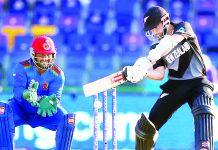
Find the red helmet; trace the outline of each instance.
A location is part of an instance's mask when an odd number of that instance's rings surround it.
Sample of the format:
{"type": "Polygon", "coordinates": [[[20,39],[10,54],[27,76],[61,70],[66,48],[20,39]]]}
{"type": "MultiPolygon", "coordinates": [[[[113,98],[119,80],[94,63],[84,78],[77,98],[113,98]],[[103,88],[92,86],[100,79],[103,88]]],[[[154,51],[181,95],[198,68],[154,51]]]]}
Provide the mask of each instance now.
{"type": "Polygon", "coordinates": [[[46,70],[52,67],[55,61],[56,57],[56,49],[53,41],[50,37],[46,36],[40,36],[36,38],[35,38],[32,44],[31,49],[30,56],[31,54],[32,59],[37,67],[40,69],[46,70]],[[47,57],[45,56],[37,56],[37,54],[40,54],[47,55],[47,57]],[[48,55],[52,55],[52,57],[48,57],[48,55]]]}
{"type": "Polygon", "coordinates": [[[44,36],[40,36],[36,38],[35,38],[32,44],[32,48],[34,53],[47,54],[56,54],[56,49],[53,41],[50,37],[44,36]]]}

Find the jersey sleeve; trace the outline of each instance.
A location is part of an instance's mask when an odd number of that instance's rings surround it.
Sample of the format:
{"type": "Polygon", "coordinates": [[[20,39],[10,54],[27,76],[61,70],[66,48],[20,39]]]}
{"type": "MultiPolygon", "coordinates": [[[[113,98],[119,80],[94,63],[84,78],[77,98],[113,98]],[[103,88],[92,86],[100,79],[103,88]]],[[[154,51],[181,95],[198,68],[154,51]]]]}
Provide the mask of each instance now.
{"type": "Polygon", "coordinates": [[[56,98],[59,100],[61,99],[62,93],[64,86],[65,80],[65,76],[63,72],[64,71],[60,71],[60,73],[51,83],[49,89],[49,95],[56,94],[56,98]]]}
{"type": "Polygon", "coordinates": [[[182,22],[176,25],[174,30],[174,34],[178,34],[181,35],[186,39],[192,38],[192,39],[196,37],[196,36],[190,24],[191,23],[186,22],[182,22]]]}
{"type": "Polygon", "coordinates": [[[20,102],[23,99],[22,94],[23,96],[23,92],[26,88],[27,84],[27,78],[26,73],[22,64],[20,64],[20,63],[16,65],[14,71],[13,76],[14,80],[14,84],[13,88],[14,98],[20,102]]]}
{"type": "MultiPolygon", "coordinates": [[[[153,69],[155,69],[161,66],[164,66],[165,68],[165,63],[163,59],[164,58],[161,58],[158,60],[157,61],[154,65],[153,63],[153,69]]],[[[151,45],[149,49],[151,50],[155,48],[158,44],[159,43],[154,43],[156,44],[151,45]]]]}

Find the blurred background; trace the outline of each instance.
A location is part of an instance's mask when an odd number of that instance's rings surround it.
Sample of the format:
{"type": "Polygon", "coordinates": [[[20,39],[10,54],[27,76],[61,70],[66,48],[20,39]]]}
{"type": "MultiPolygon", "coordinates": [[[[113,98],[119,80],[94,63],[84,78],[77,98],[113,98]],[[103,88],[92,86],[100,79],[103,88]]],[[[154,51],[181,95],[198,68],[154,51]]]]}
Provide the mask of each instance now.
{"type": "MultiPolygon", "coordinates": [[[[77,121],[72,149],[92,150],[93,140],[93,118],[92,114],[93,110],[93,97],[85,98],[82,92],[82,85],[121,70],[124,66],[133,64],[138,57],[143,56],[147,54],[150,43],[145,36],[142,25],[144,12],[150,7],[156,5],[162,6],[169,12],[171,21],[175,22],[184,21],[190,22],[197,36],[205,58],[209,80],[218,85],[218,77],[217,73],[218,63],[218,0],[0,0],[0,93],[0,100],[5,101],[14,95],[12,93],[13,79],[12,74],[15,63],[30,57],[29,51],[33,38],[40,35],[49,35],[54,41],[57,48],[57,63],[65,72],[66,81],[62,99],[62,104],[69,112],[73,112],[77,114],[77,121]]],[[[133,84],[127,83],[117,88],[117,115],[118,149],[134,149],[134,128],[137,120],[142,112],[148,114],[152,106],[158,97],[160,91],[159,86],[165,81],[154,81],[146,79],[137,84],[133,84]]],[[[194,149],[194,132],[192,115],[188,105],[183,105],[160,131],[158,140],[156,145],[156,149],[165,150],[183,150],[194,149]]],[[[16,149],[24,150],[51,149],[54,147],[54,132],[49,131],[42,128],[33,129],[25,125],[16,128],[16,132],[15,139],[16,149]]],[[[99,147],[102,148],[102,115],[100,119],[99,147]]],[[[215,129],[215,149],[218,149],[218,130],[215,129]]],[[[109,132],[108,139],[110,148],[111,140],[111,132],[109,132]]],[[[215,93],[215,103],[217,103],[218,98],[216,88],[215,93]]],[[[111,121],[109,119],[108,123],[110,131],[111,121]]],[[[111,114],[111,109],[109,105],[109,117],[111,114]]],[[[101,116],[101,108],[99,111],[101,116]]]]}

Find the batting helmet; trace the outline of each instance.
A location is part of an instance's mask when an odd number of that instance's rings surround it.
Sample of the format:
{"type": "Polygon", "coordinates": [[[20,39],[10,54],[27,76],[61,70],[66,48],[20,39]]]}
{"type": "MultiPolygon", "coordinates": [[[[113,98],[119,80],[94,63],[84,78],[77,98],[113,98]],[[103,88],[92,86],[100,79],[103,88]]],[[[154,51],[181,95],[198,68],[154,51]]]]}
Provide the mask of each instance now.
{"type": "Polygon", "coordinates": [[[146,31],[146,37],[147,35],[151,36],[152,33],[151,32],[152,29],[157,27],[160,23],[162,23],[165,30],[165,31],[162,32],[166,32],[166,30],[168,26],[170,23],[169,15],[165,9],[159,6],[155,6],[150,8],[149,8],[145,14],[144,15],[143,24],[144,22],[144,31],[146,31]]]}
{"type": "Polygon", "coordinates": [[[159,6],[156,6],[152,7],[145,13],[144,18],[144,30],[146,31],[150,30],[154,28],[160,23],[162,22],[163,24],[164,25],[169,23],[169,15],[165,9],[159,6]]]}
{"type": "Polygon", "coordinates": [[[31,48],[30,54],[36,66],[41,69],[45,70],[49,68],[54,64],[56,56],[56,49],[53,41],[50,37],[46,36],[40,36],[36,38],[33,41],[31,48]],[[37,56],[37,54],[47,55],[52,54],[52,58],[43,58],[42,60],[42,56],[37,56]]]}

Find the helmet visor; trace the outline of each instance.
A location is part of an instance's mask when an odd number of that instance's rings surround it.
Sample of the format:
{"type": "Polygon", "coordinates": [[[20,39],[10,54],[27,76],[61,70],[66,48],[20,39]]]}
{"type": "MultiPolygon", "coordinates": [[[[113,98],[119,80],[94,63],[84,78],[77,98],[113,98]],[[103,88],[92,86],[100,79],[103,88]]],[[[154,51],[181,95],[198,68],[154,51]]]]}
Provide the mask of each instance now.
{"type": "Polygon", "coordinates": [[[147,30],[145,33],[146,37],[151,41],[153,42],[157,42],[164,37],[165,33],[164,31],[165,29],[162,23],[159,23],[156,27],[150,30],[147,30]]]}

